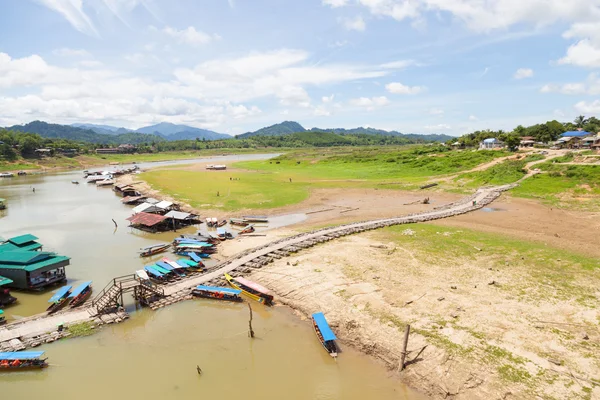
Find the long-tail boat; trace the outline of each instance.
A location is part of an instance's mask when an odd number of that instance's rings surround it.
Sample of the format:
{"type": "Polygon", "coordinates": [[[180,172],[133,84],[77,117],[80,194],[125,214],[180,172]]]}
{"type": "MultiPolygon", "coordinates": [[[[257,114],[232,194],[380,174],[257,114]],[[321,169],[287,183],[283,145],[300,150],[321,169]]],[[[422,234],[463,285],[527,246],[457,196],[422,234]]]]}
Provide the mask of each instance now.
{"type": "Polygon", "coordinates": [[[240,235],[245,234],[253,233],[255,230],[254,226],[253,225],[249,225],[247,226],[239,232],[240,235]]]}
{"type": "Polygon", "coordinates": [[[151,266],[151,267],[165,276],[167,280],[171,281],[175,280],[179,280],[181,279],[179,275],[174,272],[170,266],[164,267],[163,265],[159,265],[159,263],[157,263],[151,266]]]}
{"type": "Polygon", "coordinates": [[[243,220],[247,221],[248,222],[263,223],[267,223],[268,221],[268,217],[266,216],[243,216],[243,220]]]}
{"type": "Polygon", "coordinates": [[[26,352],[20,351],[22,352],[0,352],[0,372],[16,371],[20,371],[32,369],[40,369],[48,366],[47,359],[41,359],[40,357],[45,353],[44,351],[26,352]]]}
{"type": "Polygon", "coordinates": [[[337,345],[335,341],[337,339],[335,335],[329,326],[327,322],[323,313],[319,311],[319,313],[312,314],[312,320],[314,329],[316,333],[318,339],[330,356],[336,358],[338,354],[338,349],[337,345]]]}
{"type": "Polygon", "coordinates": [[[149,274],[150,280],[156,283],[166,283],[168,280],[166,276],[162,273],[158,271],[152,266],[146,266],[145,265],[144,270],[149,274]]]}
{"type": "Polygon", "coordinates": [[[72,299],[69,307],[73,308],[78,306],[82,304],[91,296],[92,290],[91,285],[92,281],[88,281],[83,283],[73,290],[73,292],[68,297],[72,299]]]}
{"type": "Polygon", "coordinates": [[[4,315],[4,311],[0,309],[0,326],[6,324],[6,319],[4,315]]]}
{"type": "Polygon", "coordinates": [[[245,226],[249,225],[249,221],[239,218],[230,218],[230,221],[229,221],[231,225],[244,226],[245,226]]]}
{"type": "Polygon", "coordinates": [[[140,249],[140,257],[146,257],[151,256],[165,251],[172,245],[169,243],[160,243],[162,244],[157,244],[140,249]]]}
{"type": "Polygon", "coordinates": [[[69,300],[69,296],[72,286],[69,285],[62,287],[56,291],[54,295],[50,298],[48,302],[53,304],[48,307],[46,311],[51,314],[57,311],[67,304],[69,300]]]}
{"type": "Polygon", "coordinates": [[[241,277],[235,278],[226,273],[224,275],[229,284],[234,288],[240,290],[247,296],[259,302],[269,306],[273,305],[273,297],[270,293],[268,289],[256,283],[241,277]]]}
{"type": "Polygon", "coordinates": [[[242,302],[243,300],[240,296],[242,290],[238,289],[234,289],[219,287],[215,287],[199,285],[192,292],[193,296],[212,299],[223,300],[238,302],[242,302]]]}

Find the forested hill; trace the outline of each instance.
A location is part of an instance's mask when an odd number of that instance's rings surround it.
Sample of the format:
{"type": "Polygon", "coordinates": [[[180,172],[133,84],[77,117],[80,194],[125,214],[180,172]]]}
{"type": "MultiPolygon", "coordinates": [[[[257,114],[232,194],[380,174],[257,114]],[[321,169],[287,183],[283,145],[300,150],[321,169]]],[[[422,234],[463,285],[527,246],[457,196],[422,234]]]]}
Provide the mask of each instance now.
{"type": "Polygon", "coordinates": [[[34,121],[24,125],[17,125],[5,128],[10,131],[35,133],[45,138],[57,138],[80,142],[115,145],[128,143],[133,144],[147,143],[164,141],[165,139],[159,136],[132,132],[116,135],[109,135],[97,133],[91,130],[72,126],[56,124],[51,124],[40,121],[34,121]]]}
{"type": "Polygon", "coordinates": [[[396,131],[389,131],[378,129],[361,127],[352,129],[336,128],[313,128],[308,130],[298,123],[294,121],[284,121],[284,122],[266,127],[253,132],[249,132],[236,136],[239,138],[246,138],[256,136],[280,136],[304,132],[331,133],[338,135],[372,135],[399,136],[418,141],[431,141],[446,142],[454,137],[442,134],[406,134],[396,131]]]}

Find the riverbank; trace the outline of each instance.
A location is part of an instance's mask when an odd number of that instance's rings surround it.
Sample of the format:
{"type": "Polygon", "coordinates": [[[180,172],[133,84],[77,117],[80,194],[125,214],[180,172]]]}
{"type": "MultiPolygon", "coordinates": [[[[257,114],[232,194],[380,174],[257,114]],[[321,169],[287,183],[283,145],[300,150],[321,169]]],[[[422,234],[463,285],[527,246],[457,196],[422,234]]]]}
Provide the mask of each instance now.
{"type": "MultiPolygon", "coordinates": [[[[274,290],[276,298],[307,316],[316,311],[324,312],[342,344],[356,348],[383,361],[393,370],[398,369],[405,324],[411,324],[409,365],[402,375],[403,382],[432,398],[480,399],[485,398],[588,398],[600,395],[600,358],[597,347],[600,336],[598,329],[597,288],[600,283],[595,259],[500,235],[442,226],[432,225],[399,226],[343,238],[316,246],[252,272],[250,278],[274,290]]],[[[226,256],[274,239],[247,238],[225,243],[221,251],[226,256]]],[[[286,230],[272,234],[286,236],[293,232],[286,230]]]]}

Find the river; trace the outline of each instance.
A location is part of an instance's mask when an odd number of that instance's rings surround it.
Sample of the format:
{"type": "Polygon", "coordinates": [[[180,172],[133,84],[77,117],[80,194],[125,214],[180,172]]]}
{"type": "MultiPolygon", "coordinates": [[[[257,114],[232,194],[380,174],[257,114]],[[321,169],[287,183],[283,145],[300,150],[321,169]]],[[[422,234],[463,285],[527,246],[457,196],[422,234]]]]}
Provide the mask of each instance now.
{"type": "MultiPolygon", "coordinates": [[[[126,306],[132,317],[124,323],[105,327],[93,336],[62,341],[44,347],[52,367],[42,371],[23,372],[0,375],[1,393],[7,398],[115,399],[191,399],[200,396],[239,396],[250,399],[414,399],[423,398],[405,387],[379,363],[345,346],[337,362],[330,358],[316,340],[310,322],[302,320],[286,307],[265,308],[253,303],[255,339],[247,338],[248,309],[245,304],[227,304],[206,300],[193,300],[155,311],[137,310],[131,301],[126,306]],[[202,368],[203,374],[197,375],[196,364],[202,368]]],[[[153,243],[169,241],[179,233],[149,234],[130,229],[125,219],[131,215],[130,207],[121,204],[112,190],[84,183],[81,171],[34,175],[0,180],[0,197],[7,199],[8,209],[0,213],[0,236],[7,237],[28,233],[38,236],[45,249],[71,257],[71,265],[66,268],[70,284],[76,285],[78,281],[93,280],[95,290],[99,290],[114,277],[132,273],[151,262],[138,257],[137,249],[153,243]],[[79,180],[82,184],[74,185],[71,180],[79,180]],[[113,219],[119,224],[115,230],[113,219]]],[[[13,292],[20,302],[4,310],[9,320],[42,312],[46,307],[50,292],[36,294],[13,292]]],[[[198,159],[193,162],[224,162],[273,157],[269,155],[244,155],[198,159]]],[[[192,160],[150,164],[159,165],[192,162],[192,160]]]]}

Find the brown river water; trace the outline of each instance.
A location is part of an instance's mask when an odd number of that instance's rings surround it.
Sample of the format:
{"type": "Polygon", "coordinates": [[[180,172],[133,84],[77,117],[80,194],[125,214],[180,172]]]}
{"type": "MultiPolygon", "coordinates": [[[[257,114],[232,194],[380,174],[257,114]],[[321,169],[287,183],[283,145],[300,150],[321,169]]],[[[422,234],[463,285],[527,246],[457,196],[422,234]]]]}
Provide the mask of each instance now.
{"type": "MultiPolygon", "coordinates": [[[[208,300],[193,300],[154,311],[137,309],[131,300],[126,304],[132,318],[123,323],[101,328],[100,332],[88,337],[61,341],[42,347],[52,366],[42,371],[7,373],[0,375],[0,394],[7,399],[45,398],[52,399],[193,399],[203,396],[226,396],[262,399],[424,399],[405,386],[379,363],[341,343],[342,352],[335,362],[318,343],[310,322],[301,319],[286,307],[265,308],[253,303],[255,339],[247,338],[248,309],[244,303],[229,304],[208,300]],[[197,364],[204,370],[201,376],[196,371],[197,364]]],[[[154,261],[138,257],[138,249],[154,243],[169,241],[183,231],[153,235],[129,229],[125,219],[131,215],[130,207],[121,204],[112,190],[85,183],[81,171],[0,179],[0,197],[7,199],[8,210],[0,211],[0,236],[7,237],[28,233],[38,236],[45,249],[71,257],[71,265],[67,267],[68,284],[76,285],[79,281],[92,280],[94,289],[99,292],[113,277],[129,274],[154,261]],[[79,185],[70,184],[72,180],[79,180],[79,185]],[[119,224],[115,230],[112,218],[119,224]]],[[[12,291],[19,303],[4,310],[9,320],[42,312],[52,291],[35,294],[12,291]]],[[[273,157],[274,155],[241,155],[197,160],[221,162],[273,157]]],[[[303,218],[294,214],[292,221],[303,218]]],[[[196,228],[188,228],[187,233],[195,232],[196,228]]]]}

